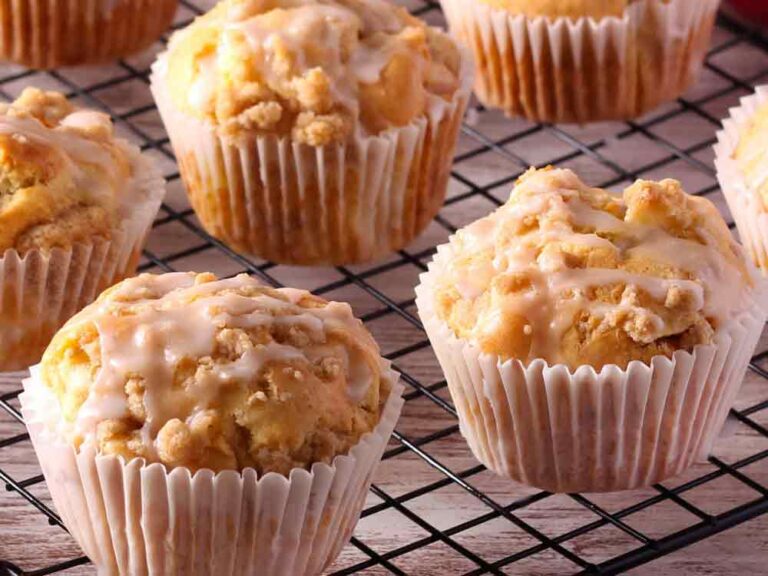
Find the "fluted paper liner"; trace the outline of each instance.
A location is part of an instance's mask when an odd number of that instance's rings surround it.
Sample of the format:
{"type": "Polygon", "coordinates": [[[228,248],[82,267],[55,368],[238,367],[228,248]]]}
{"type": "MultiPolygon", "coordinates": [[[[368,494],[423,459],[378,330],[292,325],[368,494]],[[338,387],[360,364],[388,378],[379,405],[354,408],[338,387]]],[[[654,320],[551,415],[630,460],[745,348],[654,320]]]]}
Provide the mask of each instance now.
{"type": "Polygon", "coordinates": [[[110,239],[96,239],[91,242],[77,243],[68,249],[56,248],[50,251],[32,250],[22,256],[14,249],[7,250],[0,258],[0,372],[25,369],[37,362],[56,331],[72,316],[95,299],[102,291],[135,272],[145,240],[160,206],[165,191],[164,180],[154,163],[131,147],[134,169],[134,180],[120,200],[118,224],[110,239]]]}
{"type": "Polygon", "coordinates": [[[436,315],[433,304],[433,276],[441,274],[441,261],[449,253],[443,245],[417,289],[417,307],[446,379],[460,419],[460,429],[476,458],[496,473],[551,492],[606,492],[644,487],[681,473],[702,455],[708,454],[732,405],[765,322],[765,314],[757,299],[744,313],[715,333],[714,344],[676,352],[671,359],[657,355],[648,365],[634,360],[625,370],[611,364],[598,372],[588,365],[571,372],[563,365],[550,366],[540,359],[527,365],[517,360],[504,361],[455,336],[451,329],[436,315]]]}
{"type": "Polygon", "coordinates": [[[622,17],[590,18],[531,18],[494,7],[483,1],[459,0],[441,0],[451,31],[474,52],[478,73],[475,88],[478,98],[487,106],[500,108],[510,115],[521,115],[533,120],[555,122],[586,122],[635,118],[662,103],[679,97],[695,80],[706,55],[719,0],[641,0],[629,4],[622,17]]]}
{"type": "Polygon", "coordinates": [[[426,116],[402,128],[389,130],[378,136],[354,136],[349,143],[315,147],[274,136],[242,136],[236,139],[219,135],[213,125],[180,112],[167,92],[164,55],[153,68],[152,89],[175,152],[192,206],[206,231],[237,249],[280,263],[312,265],[325,264],[340,265],[373,260],[405,246],[424,230],[443,205],[459,130],[471,90],[473,70],[468,53],[463,58],[460,88],[450,103],[433,96],[426,116]]]}
{"type": "Polygon", "coordinates": [[[62,66],[104,62],[132,54],[150,45],[171,25],[179,0],[4,0],[0,5],[0,58],[35,68],[53,68],[62,66]]]}
{"type": "Polygon", "coordinates": [[[214,472],[205,469],[193,474],[181,467],[168,472],[162,464],[147,465],[142,459],[125,460],[119,457],[99,455],[92,447],[77,452],[57,431],[60,408],[56,396],[39,380],[38,367],[33,368],[20,399],[23,415],[54,503],[66,527],[96,566],[100,575],[229,576],[255,574],[262,576],[316,576],[332,563],[349,540],[362,509],[376,467],[381,458],[403,406],[403,387],[387,362],[384,377],[392,384],[378,425],[345,455],[337,456],[331,465],[315,463],[310,471],[295,468],[288,478],[272,472],[259,478],[255,470],[214,472]]]}
{"type": "Polygon", "coordinates": [[[745,181],[744,175],[733,157],[743,132],[754,115],[762,105],[768,103],[768,85],[758,87],[756,93],[742,99],[739,107],[731,109],[729,118],[725,120],[723,128],[717,135],[718,142],[715,147],[717,175],[720,185],[736,224],[742,242],[755,263],[764,273],[768,275],[768,214],[764,208],[758,191],[750,188],[745,181]]]}

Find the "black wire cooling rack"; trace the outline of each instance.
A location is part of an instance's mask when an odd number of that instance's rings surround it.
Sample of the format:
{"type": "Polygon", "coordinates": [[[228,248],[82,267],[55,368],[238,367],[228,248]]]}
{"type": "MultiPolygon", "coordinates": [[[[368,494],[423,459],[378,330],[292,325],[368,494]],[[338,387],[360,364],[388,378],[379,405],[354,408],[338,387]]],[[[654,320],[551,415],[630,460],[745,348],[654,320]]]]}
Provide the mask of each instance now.
{"type": "MultiPolygon", "coordinates": [[[[512,182],[531,164],[554,164],[574,168],[594,185],[619,189],[636,178],[669,176],[681,179],[689,191],[707,196],[723,207],[712,164],[711,145],[726,109],[768,77],[768,39],[721,14],[700,84],[683,98],[637,121],[585,127],[543,125],[509,119],[475,106],[464,124],[447,204],[425,235],[408,248],[375,265],[324,270],[300,270],[257,260],[236,253],[203,232],[185,200],[168,141],[160,126],[147,86],[153,53],[98,69],[39,72],[7,67],[0,72],[0,96],[9,100],[28,84],[60,89],[83,104],[110,112],[121,132],[157,157],[165,167],[170,191],[154,229],[142,269],[168,271],[203,266],[226,275],[246,271],[271,284],[297,283],[329,298],[349,299],[384,347],[408,387],[404,416],[386,455],[355,537],[334,569],[336,575],[365,574],[618,574],[659,558],[768,512],[768,370],[768,350],[754,356],[739,406],[731,412],[729,434],[718,446],[738,444],[737,457],[711,456],[683,478],[637,492],[618,495],[554,495],[503,482],[472,460],[460,438],[455,412],[415,311],[412,288],[436,246],[462,225],[501,204],[512,182]],[[542,557],[551,568],[547,571],[526,563],[542,557]]],[[[40,531],[47,523],[64,528],[47,501],[42,476],[15,477],[7,470],[23,446],[30,455],[15,388],[0,396],[0,416],[18,426],[19,433],[0,439],[0,479],[8,491],[40,512],[40,531]]],[[[36,566],[14,566],[5,555],[0,525],[0,575],[42,575],[72,570],[89,563],[83,556],[68,560],[39,558],[36,566]]],[[[411,11],[435,24],[443,24],[439,5],[431,0],[402,1],[411,11]]],[[[174,27],[184,27],[210,0],[184,0],[174,27]]]]}

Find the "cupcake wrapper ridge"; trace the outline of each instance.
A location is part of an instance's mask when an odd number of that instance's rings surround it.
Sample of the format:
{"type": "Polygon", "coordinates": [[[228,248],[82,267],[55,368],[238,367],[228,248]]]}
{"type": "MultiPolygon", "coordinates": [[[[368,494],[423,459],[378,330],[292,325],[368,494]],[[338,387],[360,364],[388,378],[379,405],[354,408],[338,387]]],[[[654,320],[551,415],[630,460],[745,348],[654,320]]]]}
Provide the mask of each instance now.
{"type": "Polygon", "coordinates": [[[238,138],[220,136],[213,126],[179,111],[165,88],[164,57],[153,68],[152,89],[175,152],[192,206],[207,231],[235,248],[279,263],[308,265],[331,264],[338,265],[370,261],[402,248],[425,229],[443,205],[459,130],[470,97],[473,73],[469,54],[463,60],[462,85],[450,103],[435,97],[425,118],[370,138],[356,134],[348,144],[317,147],[293,142],[288,138],[267,135],[238,138]]]}
{"type": "Polygon", "coordinates": [[[109,61],[134,53],[150,45],[170,26],[178,6],[178,0],[5,0],[0,5],[0,58],[35,68],[47,68],[109,61]]]}
{"type": "Polygon", "coordinates": [[[0,372],[24,369],[37,362],[56,331],[72,316],[94,300],[102,291],[135,272],[147,236],[165,193],[165,182],[154,163],[136,151],[134,163],[137,179],[134,183],[135,193],[127,193],[120,208],[120,223],[110,239],[96,239],[92,242],[75,244],[69,249],[56,248],[48,252],[32,250],[22,256],[14,249],[7,250],[0,258],[0,372]]]}
{"type": "Polygon", "coordinates": [[[351,538],[374,474],[401,411],[403,386],[388,365],[385,373],[392,386],[378,425],[345,455],[336,457],[331,465],[315,464],[310,471],[295,468],[288,478],[271,472],[259,478],[255,470],[214,472],[202,469],[193,475],[186,468],[169,471],[162,465],[98,454],[92,447],[78,452],[55,431],[59,411],[57,398],[41,383],[35,366],[20,398],[22,412],[55,505],[67,528],[96,566],[100,576],[125,575],[207,575],[316,576],[329,566],[351,538]]]}
{"type": "Polygon", "coordinates": [[[715,146],[715,164],[720,185],[736,224],[742,242],[754,262],[764,274],[768,274],[768,214],[763,207],[757,190],[750,189],[746,182],[743,174],[733,157],[744,129],[759,108],[768,102],[768,85],[758,87],[755,94],[743,98],[739,107],[731,109],[729,118],[724,121],[723,129],[717,133],[718,142],[715,146]]]}
{"type": "Polygon", "coordinates": [[[679,96],[695,81],[707,51],[719,0],[639,0],[627,8],[623,17],[589,18],[531,18],[492,7],[482,1],[440,0],[452,32],[473,50],[478,68],[476,91],[478,98],[487,106],[500,108],[510,115],[521,115],[533,120],[555,122],[584,122],[635,118],[663,103],[679,96]]]}
{"type": "Polygon", "coordinates": [[[632,361],[626,369],[611,364],[598,372],[586,365],[571,373],[564,365],[550,366],[539,359],[527,365],[517,360],[502,361],[498,356],[483,353],[478,347],[457,338],[446,324],[437,317],[433,304],[433,276],[439,273],[448,250],[443,246],[417,289],[417,308],[444,373],[459,416],[461,430],[476,458],[495,473],[551,492],[607,492],[645,487],[679,474],[712,448],[741,384],[750,358],[764,327],[763,285],[748,310],[717,332],[713,345],[695,347],[694,352],[678,351],[671,358],[656,356],[650,364],[632,361]]]}

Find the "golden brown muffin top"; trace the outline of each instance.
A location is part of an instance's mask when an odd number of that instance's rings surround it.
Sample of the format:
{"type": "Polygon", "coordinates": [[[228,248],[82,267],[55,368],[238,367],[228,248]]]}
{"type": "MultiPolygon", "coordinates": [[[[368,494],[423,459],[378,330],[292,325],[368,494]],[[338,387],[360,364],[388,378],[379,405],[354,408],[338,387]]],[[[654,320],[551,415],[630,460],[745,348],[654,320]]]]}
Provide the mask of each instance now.
{"type": "Polygon", "coordinates": [[[0,106],[0,254],[12,248],[22,253],[35,249],[69,248],[75,243],[101,237],[108,238],[117,219],[118,199],[131,177],[132,170],[129,152],[123,144],[115,140],[111,120],[107,115],[87,110],[78,110],[61,94],[28,87],[14,103],[0,106]]]}
{"type": "Polygon", "coordinates": [[[638,181],[625,190],[622,198],[584,184],[572,171],[559,169],[531,170],[519,179],[507,203],[492,214],[464,228],[452,238],[434,287],[436,311],[458,338],[467,339],[485,352],[528,363],[540,358],[552,365],[562,363],[573,369],[585,364],[599,369],[608,363],[624,367],[633,360],[648,362],[656,355],[670,356],[675,352],[711,342],[715,331],[748,305],[755,279],[753,272],[714,205],[704,198],[687,195],[676,180],[638,181]]]}
{"type": "Polygon", "coordinates": [[[294,468],[309,468],[316,462],[330,463],[335,456],[346,452],[376,426],[391,384],[383,375],[378,346],[347,304],[328,302],[301,290],[267,288],[246,275],[220,281],[210,274],[143,275],[125,281],[104,293],[97,301],[73,318],[54,338],[41,363],[41,381],[57,395],[72,442],[78,447],[87,442],[102,453],[164,463],[169,468],[236,470],[252,467],[262,474],[271,471],[287,474],[294,468]]]}
{"type": "Polygon", "coordinates": [[[185,113],[214,123],[226,135],[262,133],[291,137],[294,141],[317,146],[343,141],[359,128],[364,134],[377,134],[390,128],[404,126],[425,115],[430,106],[452,99],[460,84],[461,55],[453,40],[385,0],[226,0],[173,37],[166,60],[157,69],[166,79],[174,102],[185,113]]]}
{"type": "Polygon", "coordinates": [[[575,19],[585,17],[597,19],[614,16],[619,18],[629,6],[638,0],[479,0],[495,8],[506,10],[514,14],[520,14],[530,17],[544,16],[549,17],[566,17],[575,19]]]}
{"type": "Polygon", "coordinates": [[[750,120],[744,129],[739,142],[733,154],[733,158],[744,176],[745,182],[749,188],[757,193],[760,199],[760,204],[764,210],[768,210],[768,103],[761,106],[750,120]]]}

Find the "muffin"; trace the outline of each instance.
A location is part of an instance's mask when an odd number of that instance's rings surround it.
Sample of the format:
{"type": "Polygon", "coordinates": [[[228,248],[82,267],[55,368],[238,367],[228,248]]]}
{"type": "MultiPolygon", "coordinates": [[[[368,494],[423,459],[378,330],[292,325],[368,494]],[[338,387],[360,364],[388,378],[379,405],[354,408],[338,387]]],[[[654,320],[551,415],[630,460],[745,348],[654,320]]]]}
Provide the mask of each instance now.
{"type": "Polygon", "coordinates": [[[443,203],[457,135],[471,88],[471,63],[448,36],[411,16],[403,9],[383,0],[272,0],[226,0],[176,35],[153,69],[152,90],[169,134],[192,205],[206,230],[232,247],[280,263],[312,265],[370,261],[405,246],[426,227],[443,203]]]}
{"type": "Polygon", "coordinates": [[[695,82],[707,50],[719,0],[441,0],[451,31],[474,52],[478,73],[475,92],[484,105],[501,109],[510,116],[523,116],[534,121],[582,123],[636,118],[665,102],[676,98],[695,82]]]}
{"type": "Polygon", "coordinates": [[[740,107],[733,109],[729,118],[724,121],[724,129],[718,133],[718,142],[715,147],[717,173],[720,184],[738,229],[742,241],[753,260],[763,273],[768,273],[768,86],[760,86],[753,95],[742,99],[740,107]]]}
{"type": "Polygon", "coordinates": [[[372,478],[402,407],[402,388],[372,337],[346,304],[328,302],[299,289],[269,289],[247,275],[221,280],[210,274],[175,273],[156,276],[147,274],[121,282],[72,319],[54,338],[19,400],[55,504],[68,528],[101,573],[137,575],[207,573],[227,576],[246,566],[258,567],[259,574],[318,574],[332,562],[350,538],[372,478]]]}
{"type": "Polygon", "coordinates": [[[157,212],[164,193],[164,182],[154,164],[135,147],[114,136],[112,123],[108,116],[94,111],[76,109],[61,94],[28,88],[14,102],[0,107],[0,372],[26,368],[39,360],[50,339],[66,320],[96,297],[102,290],[135,272],[145,237],[157,212]]]}
{"type": "Polygon", "coordinates": [[[714,206],[707,199],[687,195],[676,180],[637,181],[618,196],[585,185],[571,170],[530,170],[518,180],[507,203],[492,214],[460,230],[438,253],[417,290],[417,307],[448,382],[460,419],[461,429],[476,457],[491,470],[521,482],[554,492],[610,491],[642,487],[677,475],[711,447],[733,401],[766,318],[760,304],[766,290],[714,206]]]}
{"type": "Polygon", "coordinates": [[[35,68],[47,68],[105,62],[127,56],[149,46],[171,25],[179,0],[95,0],[90,2],[57,0],[17,0],[0,3],[0,59],[35,68]]]}

